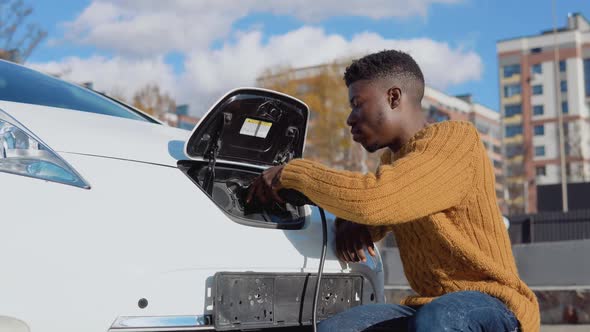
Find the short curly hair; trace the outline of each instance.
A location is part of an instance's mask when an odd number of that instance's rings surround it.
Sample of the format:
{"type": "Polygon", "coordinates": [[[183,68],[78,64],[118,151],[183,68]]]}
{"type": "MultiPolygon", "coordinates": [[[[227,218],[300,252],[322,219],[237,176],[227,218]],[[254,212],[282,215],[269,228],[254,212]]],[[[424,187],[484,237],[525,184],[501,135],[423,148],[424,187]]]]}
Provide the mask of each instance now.
{"type": "Polygon", "coordinates": [[[373,80],[383,78],[390,78],[397,81],[400,85],[400,88],[405,89],[407,93],[413,94],[417,103],[423,99],[425,82],[423,74],[420,68],[413,58],[409,54],[395,50],[385,50],[383,51],[367,55],[359,59],[353,61],[351,65],[347,67],[343,77],[348,88],[354,82],[361,80],[373,80]]]}

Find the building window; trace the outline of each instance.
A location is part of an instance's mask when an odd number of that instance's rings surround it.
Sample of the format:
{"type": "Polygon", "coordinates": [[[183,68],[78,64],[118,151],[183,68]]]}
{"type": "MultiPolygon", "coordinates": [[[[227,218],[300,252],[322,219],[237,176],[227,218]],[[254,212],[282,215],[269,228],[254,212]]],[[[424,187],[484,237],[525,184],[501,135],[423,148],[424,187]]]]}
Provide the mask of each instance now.
{"type": "Polygon", "coordinates": [[[514,75],[520,74],[520,72],[521,68],[519,64],[512,64],[514,65],[509,65],[502,67],[504,68],[503,71],[504,78],[506,78],[510,77],[514,75]]]}
{"type": "Polygon", "coordinates": [[[535,156],[545,156],[545,146],[535,146],[535,156]]]}
{"type": "Polygon", "coordinates": [[[546,174],[546,166],[539,166],[537,167],[536,168],[536,175],[539,176],[545,176],[546,174]]]}
{"type": "Polygon", "coordinates": [[[533,108],[533,115],[543,115],[544,113],[544,106],[542,105],[534,105],[533,108]]]}
{"type": "Polygon", "coordinates": [[[562,113],[566,114],[569,113],[569,109],[568,102],[562,102],[562,113]]]}
{"type": "MultiPolygon", "coordinates": [[[[436,122],[440,122],[445,121],[450,119],[450,115],[445,112],[441,110],[434,106],[430,106],[428,113],[428,117],[433,121],[436,122]]],[[[313,114],[317,112],[311,112],[313,114]]]]}
{"type": "Polygon", "coordinates": [[[497,145],[493,145],[493,152],[499,154],[501,154],[501,147],[497,145]]]}
{"type": "Polygon", "coordinates": [[[536,136],[540,136],[544,135],[544,125],[535,125],[534,128],[534,135],[536,136]]]}
{"type": "Polygon", "coordinates": [[[522,108],[520,104],[516,104],[514,105],[506,105],[505,108],[505,117],[509,117],[523,113],[522,112],[522,108]]]}
{"type": "Polygon", "coordinates": [[[567,67],[566,66],[566,62],[565,60],[561,60],[560,62],[559,60],[559,68],[560,72],[565,72],[567,67]]]}
{"type": "Polygon", "coordinates": [[[531,72],[534,74],[542,74],[542,65],[540,64],[533,64],[531,68],[531,72]]]}
{"type": "Polygon", "coordinates": [[[539,48],[533,48],[529,51],[534,54],[535,53],[540,53],[542,52],[542,48],[538,47],[539,48]]]}
{"type": "Polygon", "coordinates": [[[493,160],[493,164],[495,168],[500,169],[502,168],[502,164],[501,161],[495,160],[493,160]]]}
{"type": "Polygon", "coordinates": [[[450,119],[450,116],[447,114],[443,112],[438,112],[433,118],[435,122],[441,122],[446,121],[450,119]]]}
{"type": "Polygon", "coordinates": [[[524,148],[522,145],[518,145],[510,144],[511,145],[506,145],[506,154],[505,154],[507,158],[511,158],[513,157],[522,155],[524,152],[524,148]]]}
{"type": "Polygon", "coordinates": [[[560,82],[560,86],[561,92],[567,92],[567,81],[563,80],[560,82]]]}
{"type": "Polygon", "coordinates": [[[501,128],[498,126],[494,126],[490,128],[490,136],[497,139],[501,139],[501,128]]]}
{"type": "Polygon", "coordinates": [[[541,85],[536,85],[532,86],[532,94],[535,95],[542,95],[543,93],[543,86],[541,85]]]}
{"type": "Polygon", "coordinates": [[[511,137],[522,134],[523,129],[522,126],[523,125],[507,125],[505,129],[506,129],[505,136],[507,137],[511,137]]]}
{"type": "Polygon", "coordinates": [[[511,97],[515,95],[519,95],[521,92],[521,86],[518,84],[513,84],[511,85],[506,85],[504,88],[504,97],[507,98],[511,97]]]}
{"type": "Polygon", "coordinates": [[[584,60],[584,70],[585,76],[584,74],[585,80],[585,88],[586,96],[590,97],[590,58],[584,60]]]}
{"type": "Polygon", "coordinates": [[[509,163],[506,167],[506,177],[509,177],[520,176],[524,175],[524,168],[522,164],[523,163],[509,163]]]}
{"type": "Polygon", "coordinates": [[[479,132],[481,134],[487,135],[489,133],[490,129],[490,127],[489,126],[482,123],[476,123],[476,128],[479,132]]]}

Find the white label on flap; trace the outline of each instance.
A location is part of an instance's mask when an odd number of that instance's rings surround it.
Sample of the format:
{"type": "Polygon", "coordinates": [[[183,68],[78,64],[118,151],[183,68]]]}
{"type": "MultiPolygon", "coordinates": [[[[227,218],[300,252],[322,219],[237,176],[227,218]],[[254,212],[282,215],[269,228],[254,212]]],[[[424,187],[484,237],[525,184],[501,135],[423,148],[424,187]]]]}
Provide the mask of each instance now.
{"type": "Polygon", "coordinates": [[[256,133],[256,137],[265,138],[268,134],[269,131],[272,126],[272,123],[263,121],[260,121],[260,123],[258,129],[256,133]]]}
{"type": "Polygon", "coordinates": [[[240,131],[240,134],[245,135],[252,136],[256,136],[256,132],[261,121],[248,118],[246,118],[240,131]]]}
{"type": "Polygon", "coordinates": [[[253,136],[261,138],[266,138],[272,126],[271,122],[262,121],[249,118],[246,118],[240,130],[240,134],[249,136],[253,136]]]}

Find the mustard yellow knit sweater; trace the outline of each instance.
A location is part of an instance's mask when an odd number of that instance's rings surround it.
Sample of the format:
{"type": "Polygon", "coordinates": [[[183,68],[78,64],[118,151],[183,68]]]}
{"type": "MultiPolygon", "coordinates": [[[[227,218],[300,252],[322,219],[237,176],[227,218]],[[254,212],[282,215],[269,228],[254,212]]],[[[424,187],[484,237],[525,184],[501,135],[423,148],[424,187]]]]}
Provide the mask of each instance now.
{"type": "Polygon", "coordinates": [[[496,200],[494,170],[476,130],[469,122],[448,121],[428,126],[420,131],[396,153],[394,159],[389,151],[383,154],[380,166],[375,174],[366,174],[330,169],[318,163],[302,159],[293,160],[286,165],[280,178],[284,187],[300,191],[317,204],[339,217],[370,226],[374,241],[379,241],[390,229],[394,232],[407,279],[419,296],[407,297],[401,304],[421,306],[437,297],[451,292],[469,290],[480,291],[500,299],[515,313],[524,332],[537,332],[540,328],[539,306],[535,295],[519,277],[507,233],[496,200]]]}

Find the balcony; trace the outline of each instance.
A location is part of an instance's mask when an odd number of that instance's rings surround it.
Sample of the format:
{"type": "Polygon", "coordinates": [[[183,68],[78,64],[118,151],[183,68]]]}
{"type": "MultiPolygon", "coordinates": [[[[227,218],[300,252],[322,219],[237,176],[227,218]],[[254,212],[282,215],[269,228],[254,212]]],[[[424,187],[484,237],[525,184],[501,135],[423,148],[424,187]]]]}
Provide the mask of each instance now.
{"type": "Polygon", "coordinates": [[[506,184],[509,185],[519,184],[524,183],[525,179],[524,175],[519,175],[521,176],[506,176],[506,184]]]}
{"type": "Polygon", "coordinates": [[[519,104],[522,102],[522,98],[521,94],[517,94],[509,97],[502,97],[502,103],[505,104],[519,104]]]}
{"type": "Polygon", "coordinates": [[[503,123],[506,124],[510,125],[511,124],[521,124],[523,119],[522,118],[522,114],[517,114],[509,117],[505,117],[503,120],[503,123]]]}
{"type": "Polygon", "coordinates": [[[507,203],[511,205],[520,205],[524,204],[524,198],[523,196],[519,196],[512,199],[507,200],[507,203]]]}
{"type": "Polygon", "coordinates": [[[522,164],[524,161],[524,156],[522,155],[517,155],[510,158],[505,158],[505,163],[510,164],[522,164]]]}
{"type": "Polygon", "coordinates": [[[519,74],[515,74],[511,76],[506,78],[502,77],[501,80],[501,84],[511,84],[520,83],[521,77],[521,75],[519,74]]]}
{"type": "Polygon", "coordinates": [[[504,139],[504,143],[505,145],[512,144],[519,144],[523,142],[523,135],[521,134],[510,137],[505,137],[504,139]]]}

